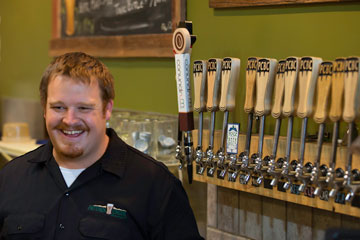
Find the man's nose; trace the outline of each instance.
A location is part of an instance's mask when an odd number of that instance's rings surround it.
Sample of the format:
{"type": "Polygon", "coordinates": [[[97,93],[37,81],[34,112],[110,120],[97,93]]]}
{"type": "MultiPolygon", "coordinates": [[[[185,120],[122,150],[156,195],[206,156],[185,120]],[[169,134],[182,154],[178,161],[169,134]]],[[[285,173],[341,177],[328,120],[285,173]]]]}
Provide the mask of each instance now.
{"type": "Polygon", "coordinates": [[[70,126],[75,124],[78,123],[78,119],[76,111],[73,109],[68,109],[65,114],[63,118],[63,122],[68,125],[70,126]]]}

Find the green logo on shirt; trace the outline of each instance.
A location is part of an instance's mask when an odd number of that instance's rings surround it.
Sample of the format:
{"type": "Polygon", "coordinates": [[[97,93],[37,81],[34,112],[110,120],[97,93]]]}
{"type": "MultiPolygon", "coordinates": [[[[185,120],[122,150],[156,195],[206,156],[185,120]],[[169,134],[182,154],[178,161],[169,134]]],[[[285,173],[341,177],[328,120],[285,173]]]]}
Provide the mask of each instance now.
{"type": "Polygon", "coordinates": [[[119,208],[114,207],[114,205],[110,203],[105,206],[99,205],[89,205],[88,210],[91,211],[95,211],[97,212],[104,213],[111,216],[122,219],[127,219],[127,211],[119,208]]]}

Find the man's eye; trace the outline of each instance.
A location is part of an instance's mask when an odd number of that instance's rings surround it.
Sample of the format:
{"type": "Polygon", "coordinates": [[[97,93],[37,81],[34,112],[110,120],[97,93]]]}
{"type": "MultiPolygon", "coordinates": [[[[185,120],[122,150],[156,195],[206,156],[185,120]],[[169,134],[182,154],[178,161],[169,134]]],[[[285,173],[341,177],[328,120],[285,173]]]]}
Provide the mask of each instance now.
{"type": "Polygon", "coordinates": [[[53,109],[57,111],[63,110],[66,108],[62,106],[51,106],[51,109],[53,109]]]}
{"type": "Polygon", "coordinates": [[[83,111],[89,111],[93,108],[89,107],[83,106],[78,108],[80,109],[78,110],[83,111]]]}

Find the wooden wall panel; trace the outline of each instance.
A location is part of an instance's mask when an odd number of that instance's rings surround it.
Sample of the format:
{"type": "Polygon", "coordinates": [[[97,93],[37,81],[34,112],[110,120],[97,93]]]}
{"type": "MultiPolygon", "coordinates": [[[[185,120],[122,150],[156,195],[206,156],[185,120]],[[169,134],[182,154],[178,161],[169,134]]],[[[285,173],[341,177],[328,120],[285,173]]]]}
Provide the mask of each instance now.
{"type": "Polygon", "coordinates": [[[326,211],[314,208],[313,211],[312,225],[313,229],[313,239],[317,239],[321,240],[325,239],[325,234],[327,229],[332,228],[340,228],[341,226],[341,215],[336,213],[326,211]]]}
{"type": "Polygon", "coordinates": [[[287,239],[289,239],[308,240],[312,238],[312,209],[308,207],[296,204],[291,203],[287,203],[287,239]]]}
{"type": "Polygon", "coordinates": [[[260,196],[243,192],[240,192],[239,196],[240,206],[240,211],[239,215],[240,219],[239,221],[240,227],[239,226],[240,231],[240,235],[253,239],[260,240],[262,239],[262,197],[260,196]]]}
{"type": "Polygon", "coordinates": [[[286,202],[279,200],[268,198],[262,197],[262,223],[263,221],[262,231],[263,239],[286,240],[286,229],[287,225],[286,220],[286,202]]]}
{"type": "Polygon", "coordinates": [[[218,193],[217,191],[218,200],[218,204],[217,208],[218,214],[218,229],[234,234],[239,234],[239,191],[222,187],[218,187],[218,193]]]}
{"type": "Polygon", "coordinates": [[[207,225],[211,227],[217,228],[217,206],[218,208],[217,199],[217,186],[212,184],[208,184],[207,201],[207,225]]]}

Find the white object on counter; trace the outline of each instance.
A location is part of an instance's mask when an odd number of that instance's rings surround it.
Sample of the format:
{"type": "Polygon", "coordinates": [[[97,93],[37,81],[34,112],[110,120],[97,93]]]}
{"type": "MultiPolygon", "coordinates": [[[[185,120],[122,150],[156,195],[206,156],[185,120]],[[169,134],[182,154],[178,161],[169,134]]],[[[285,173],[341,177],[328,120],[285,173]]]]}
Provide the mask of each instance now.
{"type": "Polygon", "coordinates": [[[12,158],[20,156],[41,146],[40,144],[36,144],[35,140],[30,140],[32,141],[20,142],[8,142],[0,141],[0,152],[9,162],[12,158]]]}

